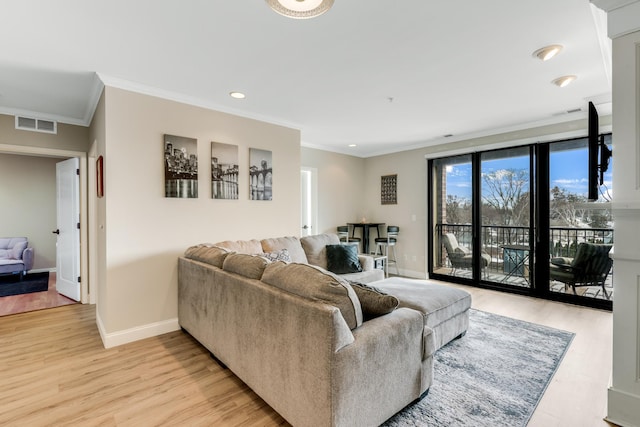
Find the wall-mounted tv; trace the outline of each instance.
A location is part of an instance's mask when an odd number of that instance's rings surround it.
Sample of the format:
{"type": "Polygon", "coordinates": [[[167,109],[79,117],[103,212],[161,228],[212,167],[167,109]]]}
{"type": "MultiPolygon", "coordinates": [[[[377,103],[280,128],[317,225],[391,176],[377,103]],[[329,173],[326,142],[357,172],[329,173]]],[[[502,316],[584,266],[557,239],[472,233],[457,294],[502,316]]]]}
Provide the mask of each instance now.
{"type": "Polygon", "coordinates": [[[612,155],[612,151],[607,146],[604,141],[604,135],[599,135],[599,120],[597,111],[593,103],[589,101],[588,116],[588,200],[595,201],[599,199],[599,188],[604,182],[604,174],[608,169],[610,159],[612,155]]]}

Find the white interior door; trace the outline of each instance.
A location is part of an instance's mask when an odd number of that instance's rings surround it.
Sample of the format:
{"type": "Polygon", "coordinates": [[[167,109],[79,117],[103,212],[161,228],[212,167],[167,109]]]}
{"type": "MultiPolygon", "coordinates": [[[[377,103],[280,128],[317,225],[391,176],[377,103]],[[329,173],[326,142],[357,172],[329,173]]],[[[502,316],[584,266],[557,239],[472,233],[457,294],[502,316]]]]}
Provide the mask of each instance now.
{"type": "Polygon", "coordinates": [[[301,222],[301,237],[317,234],[317,177],[317,170],[313,168],[301,168],[301,222]]]}
{"type": "Polygon", "coordinates": [[[59,293],[76,301],[80,301],[80,228],[79,177],[79,158],[72,158],[56,164],[57,212],[57,229],[53,232],[57,234],[56,253],[56,288],[59,293]]]}

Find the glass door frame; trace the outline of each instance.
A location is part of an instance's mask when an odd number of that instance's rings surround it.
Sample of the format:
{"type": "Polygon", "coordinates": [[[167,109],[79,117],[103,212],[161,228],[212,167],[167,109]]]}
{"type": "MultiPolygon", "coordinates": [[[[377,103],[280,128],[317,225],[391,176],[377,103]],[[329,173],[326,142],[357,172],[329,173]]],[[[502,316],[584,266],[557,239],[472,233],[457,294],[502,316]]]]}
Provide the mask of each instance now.
{"type": "Polygon", "coordinates": [[[435,213],[438,208],[434,199],[434,160],[457,157],[462,154],[427,159],[427,209],[429,213],[427,221],[427,231],[433,235],[428,239],[427,254],[428,277],[439,280],[508,292],[601,309],[612,310],[613,301],[582,297],[568,293],[551,292],[549,277],[549,262],[536,262],[536,260],[550,260],[549,240],[550,220],[550,145],[557,141],[526,145],[530,148],[530,183],[530,220],[529,224],[530,246],[530,267],[529,271],[530,287],[517,287],[485,280],[482,276],[481,265],[479,261],[482,249],[481,232],[482,227],[480,198],[481,194],[481,152],[470,153],[472,161],[472,250],[474,258],[472,270],[472,278],[466,278],[434,273],[435,245],[440,244],[435,235],[437,218],[435,213]]]}

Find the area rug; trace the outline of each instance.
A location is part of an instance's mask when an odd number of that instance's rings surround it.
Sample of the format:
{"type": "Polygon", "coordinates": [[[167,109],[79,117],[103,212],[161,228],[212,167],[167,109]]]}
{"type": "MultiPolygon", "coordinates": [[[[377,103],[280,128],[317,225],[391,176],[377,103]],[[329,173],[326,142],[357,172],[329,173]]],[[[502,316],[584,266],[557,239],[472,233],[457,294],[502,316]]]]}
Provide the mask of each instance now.
{"type": "Polygon", "coordinates": [[[0,297],[23,294],[44,291],[48,290],[49,272],[40,272],[38,273],[33,273],[27,274],[21,282],[18,275],[12,275],[0,276],[0,297]]]}
{"type": "Polygon", "coordinates": [[[434,358],[434,379],[428,395],[422,400],[407,407],[383,424],[388,427],[413,426],[492,426],[526,426],[529,420],[574,337],[572,333],[476,310],[470,310],[470,328],[463,338],[455,340],[438,351],[434,358]]]}

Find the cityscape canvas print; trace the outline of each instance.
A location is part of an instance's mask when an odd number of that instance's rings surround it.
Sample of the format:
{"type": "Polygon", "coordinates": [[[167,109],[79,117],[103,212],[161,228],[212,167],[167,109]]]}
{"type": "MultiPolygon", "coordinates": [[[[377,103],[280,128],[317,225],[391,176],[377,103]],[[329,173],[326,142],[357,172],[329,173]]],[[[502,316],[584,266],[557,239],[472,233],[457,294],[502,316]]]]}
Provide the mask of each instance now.
{"type": "Polygon", "coordinates": [[[198,198],[198,172],[197,149],[197,139],[171,135],[164,134],[164,150],[165,186],[165,197],[176,198],[198,198]]]}
{"type": "Polygon", "coordinates": [[[238,145],[213,142],[211,144],[211,194],[213,199],[238,199],[238,176],[239,172],[238,161],[238,145]]]}
{"type": "Polygon", "coordinates": [[[272,164],[272,151],[250,148],[249,151],[249,160],[250,164],[249,171],[250,195],[250,200],[272,200],[272,179],[273,175],[272,164]]]}

